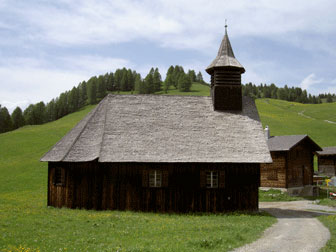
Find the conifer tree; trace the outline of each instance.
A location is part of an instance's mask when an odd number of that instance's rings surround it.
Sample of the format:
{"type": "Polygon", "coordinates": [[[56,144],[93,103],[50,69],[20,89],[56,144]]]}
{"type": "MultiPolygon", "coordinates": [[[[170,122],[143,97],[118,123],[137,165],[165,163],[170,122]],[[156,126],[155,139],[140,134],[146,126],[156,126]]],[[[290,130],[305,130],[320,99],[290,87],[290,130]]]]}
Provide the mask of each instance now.
{"type": "Polygon", "coordinates": [[[146,94],[147,92],[147,86],[146,88],[145,83],[142,79],[141,81],[141,77],[140,74],[136,76],[135,81],[135,89],[136,93],[141,94],[146,94]]]}
{"type": "Polygon", "coordinates": [[[144,81],[145,88],[144,86],[145,90],[146,89],[145,93],[148,94],[154,93],[155,92],[153,78],[153,73],[155,72],[150,71],[148,75],[146,77],[144,81]]]}
{"type": "Polygon", "coordinates": [[[25,125],[24,116],[23,118],[23,113],[20,107],[16,107],[16,108],[13,112],[11,116],[12,121],[13,129],[16,129],[25,125]]]}
{"type": "Polygon", "coordinates": [[[88,88],[88,103],[91,104],[96,104],[97,102],[97,90],[96,81],[94,80],[90,82],[89,81],[88,88]]]}
{"type": "Polygon", "coordinates": [[[68,98],[69,92],[67,91],[65,92],[60,94],[60,95],[56,101],[57,113],[57,119],[58,119],[68,114],[69,112],[69,107],[68,98]]]}
{"type": "Polygon", "coordinates": [[[192,84],[190,79],[188,75],[186,74],[180,74],[180,77],[178,81],[178,87],[179,91],[186,92],[190,91],[190,88],[192,84]]]}
{"type": "Polygon", "coordinates": [[[156,92],[161,90],[161,86],[162,82],[161,73],[160,75],[159,70],[157,67],[154,71],[153,77],[153,81],[154,91],[156,92]]]}
{"type": "Polygon", "coordinates": [[[52,99],[48,104],[47,102],[46,109],[46,122],[50,122],[56,120],[57,116],[56,106],[55,103],[55,99],[52,99]]]}
{"type": "Polygon", "coordinates": [[[109,91],[113,91],[115,90],[114,83],[114,76],[112,72],[111,72],[108,77],[107,90],[109,91]]]}
{"type": "Polygon", "coordinates": [[[133,74],[131,69],[128,69],[127,72],[127,91],[135,90],[134,89],[134,81],[133,74]]]}
{"type": "Polygon", "coordinates": [[[79,108],[79,92],[77,88],[76,87],[72,87],[74,88],[70,91],[69,96],[69,112],[71,113],[77,111],[79,108]]]}
{"type": "Polygon", "coordinates": [[[84,80],[79,86],[79,106],[80,108],[85,106],[87,103],[88,98],[87,93],[88,93],[87,88],[87,84],[84,80]]]}
{"type": "Polygon", "coordinates": [[[30,125],[34,125],[34,114],[33,116],[34,105],[32,104],[30,104],[24,111],[23,113],[24,119],[26,123],[26,124],[30,125]]]}
{"type": "Polygon", "coordinates": [[[1,107],[0,105],[0,133],[8,132],[8,131],[12,130],[12,121],[9,113],[6,107],[1,107]]]}
{"type": "Polygon", "coordinates": [[[42,101],[34,105],[33,110],[33,124],[43,124],[45,121],[45,105],[42,101]]]}
{"type": "Polygon", "coordinates": [[[196,82],[200,83],[204,83],[203,77],[200,71],[199,71],[196,77],[196,82]]]}
{"type": "Polygon", "coordinates": [[[99,100],[103,99],[106,95],[106,88],[104,78],[102,75],[100,75],[97,80],[97,97],[99,100]]]}
{"type": "Polygon", "coordinates": [[[329,93],[328,93],[326,102],[328,103],[332,103],[333,101],[332,95],[329,93]]]}
{"type": "Polygon", "coordinates": [[[188,70],[188,75],[190,79],[192,82],[196,82],[196,75],[194,70],[188,70]]]}
{"type": "Polygon", "coordinates": [[[127,71],[126,74],[123,74],[121,80],[120,84],[121,88],[121,91],[127,91],[127,71]]]}
{"type": "Polygon", "coordinates": [[[122,76],[122,72],[121,69],[117,69],[115,72],[114,77],[114,86],[115,86],[114,90],[116,91],[120,91],[121,89],[121,84],[120,84],[122,76]]]}

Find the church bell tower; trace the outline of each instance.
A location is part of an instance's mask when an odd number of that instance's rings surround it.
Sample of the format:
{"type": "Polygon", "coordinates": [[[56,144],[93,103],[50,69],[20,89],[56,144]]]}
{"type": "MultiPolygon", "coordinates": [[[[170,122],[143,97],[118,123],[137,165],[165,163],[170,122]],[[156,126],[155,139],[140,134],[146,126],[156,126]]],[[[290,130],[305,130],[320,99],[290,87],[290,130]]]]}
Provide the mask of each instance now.
{"type": "Polygon", "coordinates": [[[229,110],[242,111],[242,93],[241,78],[241,74],[245,72],[244,68],[238,61],[235,57],[231,46],[227,32],[227,25],[225,25],[225,34],[220,46],[217,56],[212,62],[206,69],[206,72],[211,75],[211,93],[214,109],[214,110],[225,111],[229,110]]]}

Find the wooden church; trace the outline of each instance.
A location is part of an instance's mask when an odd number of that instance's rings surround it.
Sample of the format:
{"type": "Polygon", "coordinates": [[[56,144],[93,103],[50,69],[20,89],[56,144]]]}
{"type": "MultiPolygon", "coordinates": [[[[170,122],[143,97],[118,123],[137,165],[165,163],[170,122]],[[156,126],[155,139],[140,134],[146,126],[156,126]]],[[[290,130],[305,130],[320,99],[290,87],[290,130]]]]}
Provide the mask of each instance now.
{"type": "Polygon", "coordinates": [[[240,210],[258,210],[258,188],[260,184],[260,164],[272,161],[254,101],[247,97],[242,97],[241,74],[246,71],[234,56],[226,30],[217,55],[206,71],[211,75],[211,97],[148,95],[108,95],[82,120],[47,153],[40,160],[48,162],[48,206],[73,208],[171,212],[218,212],[240,210]]]}

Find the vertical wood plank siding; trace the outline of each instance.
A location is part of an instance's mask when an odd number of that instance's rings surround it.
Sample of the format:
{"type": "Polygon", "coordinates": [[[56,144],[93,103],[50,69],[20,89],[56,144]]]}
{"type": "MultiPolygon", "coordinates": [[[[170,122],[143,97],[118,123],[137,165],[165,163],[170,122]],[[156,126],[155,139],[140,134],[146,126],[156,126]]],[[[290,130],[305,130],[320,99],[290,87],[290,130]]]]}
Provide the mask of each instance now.
{"type": "Polygon", "coordinates": [[[96,162],[74,163],[61,163],[49,162],[48,205],[58,207],[94,209],[100,210],[107,209],[143,211],[174,212],[220,212],[238,210],[258,210],[258,187],[260,183],[260,164],[254,164],[164,164],[114,163],[100,163],[96,162]],[[219,179],[225,179],[225,183],[219,181],[221,187],[209,189],[201,186],[201,174],[205,174],[205,170],[216,170],[221,174],[219,179]],[[152,188],[148,186],[148,180],[145,175],[149,169],[163,170],[166,187],[152,188]],[[64,168],[64,185],[56,185],[52,183],[56,166],[64,168]]]}
{"type": "Polygon", "coordinates": [[[318,156],[318,170],[323,173],[329,176],[335,176],[336,174],[336,155],[327,155],[323,156],[318,156]]]}
{"type": "Polygon", "coordinates": [[[312,146],[305,141],[290,149],[290,151],[271,151],[273,163],[267,164],[261,164],[260,172],[261,174],[261,186],[266,187],[276,187],[281,188],[300,187],[306,185],[313,185],[313,153],[312,146]],[[272,172],[277,172],[277,179],[270,179],[272,172]]]}

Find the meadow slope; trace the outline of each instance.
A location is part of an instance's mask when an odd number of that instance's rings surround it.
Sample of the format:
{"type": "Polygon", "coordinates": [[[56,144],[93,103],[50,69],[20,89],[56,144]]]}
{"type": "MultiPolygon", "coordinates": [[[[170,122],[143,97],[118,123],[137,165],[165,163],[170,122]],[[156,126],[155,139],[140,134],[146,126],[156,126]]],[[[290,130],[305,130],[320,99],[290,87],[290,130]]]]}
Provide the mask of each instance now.
{"type": "Polygon", "coordinates": [[[0,251],[114,251],[227,251],[258,239],[264,230],[275,222],[275,218],[265,214],[246,214],[242,213],[226,214],[188,214],[184,215],[111,211],[94,211],[47,208],[47,163],[39,162],[40,157],[47,151],[95,106],[88,106],[82,110],[64,117],[56,121],[42,125],[28,126],[0,135],[0,251]]]}
{"type": "Polygon", "coordinates": [[[261,120],[264,128],[267,124],[270,128],[271,135],[284,135],[307,134],[322,147],[336,145],[336,103],[310,104],[304,104],[272,99],[257,99],[256,103],[261,120]]]}
{"type": "MultiPolygon", "coordinates": [[[[18,251],[20,246],[31,251],[155,251],[226,251],[257,239],[265,228],[274,223],[275,219],[267,215],[249,214],[211,215],[175,215],[110,211],[91,211],[47,208],[46,204],[47,194],[47,164],[39,162],[40,157],[95,106],[88,106],[83,109],[58,120],[44,125],[28,126],[0,135],[0,251],[18,251]]],[[[309,134],[320,146],[335,145],[336,124],[325,122],[325,120],[336,121],[336,116],[329,111],[335,111],[336,104],[305,105],[269,99],[260,99],[256,101],[263,125],[269,125],[273,134],[309,134]]],[[[192,90],[199,95],[208,95],[208,86],[194,84],[192,90]]]]}

